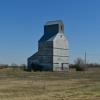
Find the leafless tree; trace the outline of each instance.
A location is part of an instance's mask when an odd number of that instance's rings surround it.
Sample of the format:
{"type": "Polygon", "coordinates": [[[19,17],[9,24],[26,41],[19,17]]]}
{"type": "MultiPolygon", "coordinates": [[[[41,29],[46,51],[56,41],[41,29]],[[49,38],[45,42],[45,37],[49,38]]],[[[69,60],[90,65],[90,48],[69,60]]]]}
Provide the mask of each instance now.
{"type": "Polygon", "coordinates": [[[82,58],[78,58],[74,61],[75,63],[75,67],[77,71],[84,71],[85,69],[85,62],[82,58]]]}

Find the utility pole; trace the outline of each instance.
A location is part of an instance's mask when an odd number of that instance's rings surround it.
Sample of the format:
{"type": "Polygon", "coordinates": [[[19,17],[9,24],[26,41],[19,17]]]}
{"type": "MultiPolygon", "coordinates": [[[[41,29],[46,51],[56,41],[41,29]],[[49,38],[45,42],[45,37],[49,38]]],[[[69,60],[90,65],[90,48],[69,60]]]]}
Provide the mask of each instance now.
{"type": "Polygon", "coordinates": [[[87,55],[85,50],[85,66],[87,62],[87,55]]]}

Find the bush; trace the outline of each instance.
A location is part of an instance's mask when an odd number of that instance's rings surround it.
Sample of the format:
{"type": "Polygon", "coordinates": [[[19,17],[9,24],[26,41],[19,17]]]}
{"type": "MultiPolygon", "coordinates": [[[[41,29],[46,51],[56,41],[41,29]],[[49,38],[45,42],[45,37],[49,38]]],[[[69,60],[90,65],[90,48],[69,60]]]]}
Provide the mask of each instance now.
{"type": "Polygon", "coordinates": [[[79,58],[77,58],[75,62],[75,65],[76,71],[85,71],[85,63],[83,59],[79,58]]]}
{"type": "Polygon", "coordinates": [[[36,64],[32,64],[31,67],[32,65],[32,70],[35,71],[42,71],[43,70],[43,66],[36,64]]]}
{"type": "Polygon", "coordinates": [[[76,71],[85,71],[85,65],[84,67],[79,65],[75,65],[76,71]]]}
{"type": "Polygon", "coordinates": [[[70,66],[71,69],[75,69],[77,71],[85,71],[86,69],[85,65],[83,66],[75,64],[71,65],[70,66]]]}

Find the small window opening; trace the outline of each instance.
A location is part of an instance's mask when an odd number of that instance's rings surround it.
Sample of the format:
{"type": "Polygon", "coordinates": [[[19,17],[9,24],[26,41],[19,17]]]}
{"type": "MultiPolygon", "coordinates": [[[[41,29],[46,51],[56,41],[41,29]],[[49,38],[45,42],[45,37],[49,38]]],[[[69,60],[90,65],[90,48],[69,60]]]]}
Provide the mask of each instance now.
{"type": "Polygon", "coordinates": [[[61,30],[63,30],[63,27],[61,25],[61,30]]]}

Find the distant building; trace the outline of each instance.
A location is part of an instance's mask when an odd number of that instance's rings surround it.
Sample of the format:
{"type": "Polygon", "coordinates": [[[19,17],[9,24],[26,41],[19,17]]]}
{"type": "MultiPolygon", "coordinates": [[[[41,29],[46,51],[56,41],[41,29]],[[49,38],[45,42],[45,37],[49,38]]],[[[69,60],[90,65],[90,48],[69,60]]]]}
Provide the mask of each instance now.
{"type": "Polygon", "coordinates": [[[39,69],[38,67],[42,67],[41,71],[42,70],[57,71],[67,71],[69,69],[69,65],[68,58],[69,58],[68,51],[68,41],[65,37],[64,32],[64,25],[62,21],[60,20],[56,20],[58,21],[48,21],[44,26],[44,34],[40,39],[38,42],[38,52],[37,52],[30,57],[28,59],[28,68],[29,70],[34,69],[37,67],[37,69],[39,69]]]}

